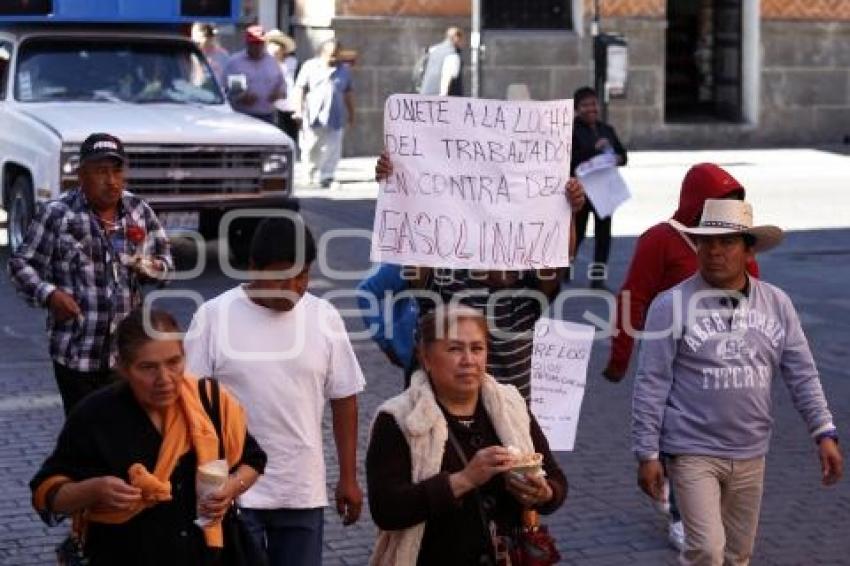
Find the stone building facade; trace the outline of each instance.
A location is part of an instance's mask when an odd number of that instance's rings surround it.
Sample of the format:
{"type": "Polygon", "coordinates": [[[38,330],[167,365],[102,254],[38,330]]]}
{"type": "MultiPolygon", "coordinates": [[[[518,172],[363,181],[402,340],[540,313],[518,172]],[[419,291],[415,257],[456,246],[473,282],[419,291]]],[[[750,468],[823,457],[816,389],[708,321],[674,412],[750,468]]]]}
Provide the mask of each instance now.
{"type": "MultiPolygon", "coordinates": [[[[850,143],[850,0],[599,0],[602,31],[619,33],[628,41],[629,72],[625,97],[611,100],[608,118],[630,147],[787,146],[850,143]]],[[[309,56],[311,47],[332,35],[358,54],[353,68],[357,97],[358,122],[346,136],[346,155],[375,154],[381,146],[383,104],[388,94],[411,91],[412,69],[425,47],[441,40],[446,26],[457,25],[469,29],[471,0],[294,0],[290,24],[299,42],[300,56],[309,56]]],[[[509,84],[524,83],[534,99],[569,98],[576,87],[593,83],[591,23],[593,0],[560,0],[547,4],[570,12],[570,29],[483,29],[482,38],[481,97],[504,98],[509,84]]],[[[493,6],[499,2],[484,0],[483,4],[493,6]]]]}

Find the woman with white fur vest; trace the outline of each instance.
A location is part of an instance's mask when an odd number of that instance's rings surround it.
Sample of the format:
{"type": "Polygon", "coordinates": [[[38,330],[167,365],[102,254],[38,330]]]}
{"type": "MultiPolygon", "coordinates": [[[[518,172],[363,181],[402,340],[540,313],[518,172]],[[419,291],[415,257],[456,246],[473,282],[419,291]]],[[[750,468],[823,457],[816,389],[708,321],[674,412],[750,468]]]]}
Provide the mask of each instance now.
{"type": "Polygon", "coordinates": [[[487,356],[487,321],[479,311],[463,306],[442,306],[420,319],[418,353],[422,369],[414,373],[410,387],[403,393],[385,402],[379,409],[372,428],[366,463],[370,511],[379,531],[371,564],[379,566],[496,564],[491,532],[508,535],[520,527],[523,509],[532,509],[548,515],[560,507],[566,498],[567,480],[551,453],[543,433],[516,387],[499,384],[485,372],[487,356]],[[517,454],[542,454],[542,473],[518,474],[510,470],[517,464],[517,454]]]}

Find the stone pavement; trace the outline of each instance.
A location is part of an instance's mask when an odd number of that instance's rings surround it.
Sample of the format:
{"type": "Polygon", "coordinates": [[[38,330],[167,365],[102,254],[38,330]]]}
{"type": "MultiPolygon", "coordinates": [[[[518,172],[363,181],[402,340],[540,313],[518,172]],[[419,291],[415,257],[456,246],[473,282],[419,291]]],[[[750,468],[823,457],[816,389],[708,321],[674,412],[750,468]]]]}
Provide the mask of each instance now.
{"type": "MultiPolygon", "coordinates": [[[[558,454],[570,480],[570,495],[564,507],[547,520],[568,565],[675,565],[676,554],[667,548],[665,524],[635,486],[635,465],[627,447],[631,378],[615,386],[598,377],[607,356],[607,343],[595,344],[575,452],[558,454]]],[[[0,277],[0,450],[0,486],[5,497],[0,502],[0,565],[51,564],[53,544],[65,533],[65,527],[47,529],[30,509],[27,482],[50,448],[63,421],[42,335],[43,315],[26,307],[13,296],[7,277],[0,277]]],[[[754,565],[850,565],[850,537],[846,536],[850,517],[850,480],[828,490],[820,486],[816,452],[791,404],[784,384],[774,384],[775,432],[767,468],[766,487],[754,565]]],[[[850,430],[850,299],[844,282],[850,280],[850,229],[791,232],[784,246],[760,258],[764,278],[784,288],[796,303],[821,368],[824,387],[841,432],[850,430]]],[[[369,383],[361,399],[360,458],[365,454],[367,426],[378,404],[401,389],[400,375],[370,342],[354,344],[369,383]]],[[[305,216],[318,233],[336,226],[371,228],[373,201],[360,195],[339,204],[333,194],[319,195],[303,192],[305,216]]],[[[366,565],[375,532],[366,508],[359,524],[344,529],[331,509],[326,513],[326,565],[366,565]]],[[[332,248],[332,264],[339,268],[362,266],[369,260],[366,242],[358,241],[332,248]]],[[[620,284],[635,240],[623,236],[615,241],[612,262],[612,283],[620,284]]],[[[201,279],[189,284],[208,298],[232,285],[212,266],[201,279]]],[[[847,227],[848,194],[834,190],[824,203],[796,198],[793,202],[840,211],[847,227]]],[[[580,322],[586,311],[602,314],[602,303],[583,300],[568,305],[565,318],[580,322]]],[[[663,197],[646,192],[641,195],[667,205],[639,221],[650,222],[669,214],[670,186],[656,187],[663,197]]],[[[367,186],[370,160],[364,160],[350,171],[359,183],[343,184],[338,192],[367,186]]],[[[334,484],[336,468],[329,421],[325,425],[330,487],[334,484]]],[[[323,280],[319,275],[313,288],[316,293],[353,284],[323,280]]],[[[810,179],[806,189],[821,190],[835,181],[810,179]]],[[[175,303],[174,309],[185,322],[191,314],[188,305],[175,303]]],[[[782,224],[787,219],[764,214],[757,208],[757,218],[782,224]]],[[[579,274],[591,249],[589,240],[578,259],[579,274]]],[[[769,186],[754,189],[768,200],[769,186]]],[[[621,224],[638,223],[627,218],[625,208],[621,224]]],[[[360,324],[352,317],[349,329],[357,330],[360,324]]],[[[778,173],[753,171],[755,177],[778,173]]],[[[350,302],[341,302],[339,308],[351,308],[350,302]]],[[[574,287],[585,285],[580,275],[574,287]]],[[[658,172],[679,166],[665,165],[658,172]]]]}

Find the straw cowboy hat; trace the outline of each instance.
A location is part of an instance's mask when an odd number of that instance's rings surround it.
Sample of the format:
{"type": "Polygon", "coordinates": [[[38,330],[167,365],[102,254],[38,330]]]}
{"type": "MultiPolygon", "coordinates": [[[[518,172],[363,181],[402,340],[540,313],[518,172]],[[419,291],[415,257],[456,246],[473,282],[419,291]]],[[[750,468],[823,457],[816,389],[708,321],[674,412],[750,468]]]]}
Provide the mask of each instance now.
{"type": "Polygon", "coordinates": [[[293,53],[296,49],[296,42],[289,36],[278,29],[271,29],[265,35],[265,40],[268,42],[274,43],[281,46],[285,54],[286,53],[293,53]]]}
{"type": "Polygon", "coordinates": [[[698,227],[682,228],[681,231],[694,236],[711,236],[731,234],[749,234],[756,240],[752,251],[759,252],[771,249],[779,244],[784,236],[783,232],[779,227],[771,225],[753,226],[753,216],[752,205],[747,202],[731,199],[706,199],[703,211],[698,227]]]}

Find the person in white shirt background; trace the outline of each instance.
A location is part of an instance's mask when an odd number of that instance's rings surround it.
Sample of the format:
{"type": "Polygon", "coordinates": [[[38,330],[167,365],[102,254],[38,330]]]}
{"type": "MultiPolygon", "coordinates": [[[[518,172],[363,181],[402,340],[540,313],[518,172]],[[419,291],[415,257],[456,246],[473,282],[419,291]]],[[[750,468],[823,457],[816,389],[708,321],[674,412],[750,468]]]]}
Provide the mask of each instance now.
{"type": "Polygon", "coordinates": [[[443,42],[433,45],[428,49],[427,60],[424,66],[419,93],[425,95],[454,96],[462,96],[463,92],[462,77],[462,64],[461,51],[464,41],[463,31],[458,27],[449,27],[446,31],[446,35],[443,42]]]}
{"type": "Polygon", "coordinates": [[[321,44],[317,56],[305,62],[298,73],[295,84],[295,120],[302,120],[302,157],[307,165],[310,184],[318,183],[321,188],[330,188],[340,159],[345,128],[353,127],[355,119],[355,107],[352,77],[347,64],[340,59],[340,44],[335,38],[321,44]]]}

